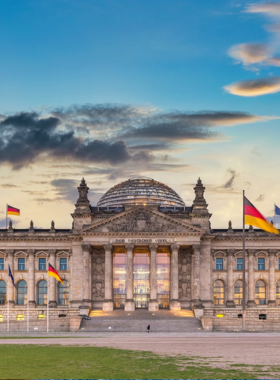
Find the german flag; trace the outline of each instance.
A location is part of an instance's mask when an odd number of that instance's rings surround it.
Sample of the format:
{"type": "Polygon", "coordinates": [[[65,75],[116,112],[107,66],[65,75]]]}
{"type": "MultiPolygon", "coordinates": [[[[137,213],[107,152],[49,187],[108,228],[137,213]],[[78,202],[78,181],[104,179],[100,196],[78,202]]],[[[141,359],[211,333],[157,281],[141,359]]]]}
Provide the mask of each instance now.
{"type": "Polygon", "coordinates": [[[15,208],[11,206],[7,205],[7,215],[15,215],[19,216],[20,214],[20,209],[15,208]]]}
{"type": "Polygon", "coordinates": [[[63,284],[63,282],[58,273],[53,267],[51,264],[48,264],[48,275],[53,277],[55,278],[63,284]]]}
{"type": "Polygon", "coordinates": [[[248,199],[244,196],[244,222],[245,224],[257,227],[265,231],[270,233],[279,234],[279,231],[262,215],[248,199]]]}

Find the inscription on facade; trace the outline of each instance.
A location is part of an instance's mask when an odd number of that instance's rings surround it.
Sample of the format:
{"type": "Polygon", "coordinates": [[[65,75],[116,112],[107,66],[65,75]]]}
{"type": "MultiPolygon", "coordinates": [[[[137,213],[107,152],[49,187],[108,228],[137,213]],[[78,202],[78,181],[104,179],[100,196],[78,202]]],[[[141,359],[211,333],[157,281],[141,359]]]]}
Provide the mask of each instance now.
{"type": "Polygon", "coordinates": [[[122,244],[130,243],[133,244],[149,244],[153,243],[164,244],[168,244],[174,242],[174,239],[155,238],[141,239],[143,238],[125,238],[121,239],[114,239],[110,241],[111,243],[122,244]]]}

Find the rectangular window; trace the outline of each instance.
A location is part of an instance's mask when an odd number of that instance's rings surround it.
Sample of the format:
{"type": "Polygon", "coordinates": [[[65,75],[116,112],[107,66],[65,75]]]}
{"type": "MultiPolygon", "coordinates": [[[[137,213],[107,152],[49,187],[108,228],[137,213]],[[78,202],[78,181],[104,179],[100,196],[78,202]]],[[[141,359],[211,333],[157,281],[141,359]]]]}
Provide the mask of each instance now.
{"type": "Polygon", "coordinates": [[[4,258],[0,258],[0,270],[4,270],[4,258]]]}
{"type": "Polygon", "coordinates": [[[265,270],[265,258],[258,258],[258,270],[265,270]]]}
{"type": "Polygon", "coordinates": [[[216,270],[223,270],[223,258],[216,258],[216,270]]]}
{"type": "Polygon", "coordinates": [[[19,258],[18,261],[18,270],[25,270],[25,258],[19,258]]]}
{"type": "Polygon", "coordinates": [[[41,271],[45,271],[46,269],[46,258],[39,258],[39,270],[41,271]]]}
{"type": "Polygon", "coordinates": [[[237,258],[237,270],[243,270],[243,258],[237,258]]]}
{"type": "Polygon", "coordinates": [[[60,270],[67,270],[67,258],[60,258],[60,270]]]}

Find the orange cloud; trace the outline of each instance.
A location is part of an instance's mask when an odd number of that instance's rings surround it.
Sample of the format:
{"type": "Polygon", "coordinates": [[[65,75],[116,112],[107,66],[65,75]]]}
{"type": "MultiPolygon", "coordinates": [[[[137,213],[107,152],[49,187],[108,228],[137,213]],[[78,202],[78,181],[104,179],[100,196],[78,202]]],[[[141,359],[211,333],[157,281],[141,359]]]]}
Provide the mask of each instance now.
{"type": "Polygon", "coordinates": [[[224,89],[229,93],[235,95],[247,97],[252,97],[269,94],[276,93],[280,91],[280,77],[272,77],[270,78],[259,79],[253,80],[247,80],[238,82],[225,86],[224,89]]]}

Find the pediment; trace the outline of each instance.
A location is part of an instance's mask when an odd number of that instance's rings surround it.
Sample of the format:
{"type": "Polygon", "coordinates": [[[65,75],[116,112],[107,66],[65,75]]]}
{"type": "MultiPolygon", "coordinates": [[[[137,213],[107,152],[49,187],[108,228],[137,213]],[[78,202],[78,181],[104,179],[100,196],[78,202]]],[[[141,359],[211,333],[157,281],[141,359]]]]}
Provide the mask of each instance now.
{"type": "Polygon", "coordinates": [[[135,233],[133,234],[142,233],[186,233],[203,235],[205,231],[202,229],[192,225],[191,223],[174,218],[164,214],[154,209],[150,209],[144,206],[138,206],[140,207],[135,207],[117,215],[104,220],[104,219],[84,228],[82,233],[107,233],[111,234],[128,233],[135,233]]]}

